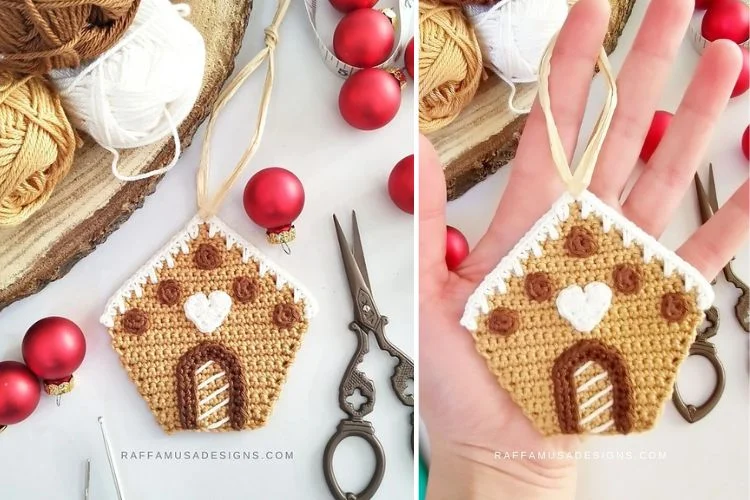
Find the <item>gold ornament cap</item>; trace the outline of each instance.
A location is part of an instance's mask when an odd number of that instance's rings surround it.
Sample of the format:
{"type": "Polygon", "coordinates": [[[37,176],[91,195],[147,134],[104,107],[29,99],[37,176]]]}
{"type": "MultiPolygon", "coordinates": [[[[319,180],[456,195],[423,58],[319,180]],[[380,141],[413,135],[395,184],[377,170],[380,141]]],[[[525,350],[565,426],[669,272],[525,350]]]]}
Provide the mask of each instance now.
{"type": "Polygon", "coordinates": [[[70,392],[74,389],[75,385],[74,379],[72,375],[66,379],[52,380],[44,380],[43,385],[45,393],[51,396],[59,396],[66,394],[70,392]]]}
{"type": "Polygon", "coordinates": [[[293,225],[280,231],[267,231],[267,241],[272,244],[286,244],[292,241],[296,238],[296,231],[293,225]]]}

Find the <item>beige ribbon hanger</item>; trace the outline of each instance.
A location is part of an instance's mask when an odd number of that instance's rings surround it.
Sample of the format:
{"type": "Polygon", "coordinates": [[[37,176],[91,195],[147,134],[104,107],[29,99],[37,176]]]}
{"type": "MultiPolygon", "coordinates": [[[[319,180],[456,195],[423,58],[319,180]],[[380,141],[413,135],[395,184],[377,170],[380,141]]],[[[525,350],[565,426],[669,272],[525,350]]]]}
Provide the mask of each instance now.
{"type": "Polygon", "coordinates": [[[276,12],[272,22],[265,30],[265,46],[246,66],[242,68],[231,82],[222,90],[212,110],[208,123],[205,139],[202,146],[199,170],[197,177],[197,200],[200,216],[205,219],[209,218],[217,213],[221,204],[239,176],[257,151],[261,141],[266,121],[275,72],[274,52],[278,39],[278,29],[285,16],[291,0],[279,0],[276,12]],[[208,188],[210,169],[211,139],[216,121],[221,111],[243,84],[266,59],[268,64],[257,117],[256,127],[252,138],[233,170],[213,196],[209,195],[208,188]]]}
{"type": "Polygon", "coordinates": [[[549,77],[551,70],[551,56],[559,35],[555,35],[547,48],[540,64],[539,77],[539,89],[538,94],[540,105],[545,116],[548,135],[553,161],[558,172],[569,191],[575,196],[580,195],[590,184],[595,167],[617,106],[617,88],[615,78],[605,50],[601,47],[598,59],[599,69],[604,76],[607,87],[607,93],[603,108],[600,114],[584,151],[574,173],[571,170],[554,118],[551,108],[549,88],[549,77]]]}

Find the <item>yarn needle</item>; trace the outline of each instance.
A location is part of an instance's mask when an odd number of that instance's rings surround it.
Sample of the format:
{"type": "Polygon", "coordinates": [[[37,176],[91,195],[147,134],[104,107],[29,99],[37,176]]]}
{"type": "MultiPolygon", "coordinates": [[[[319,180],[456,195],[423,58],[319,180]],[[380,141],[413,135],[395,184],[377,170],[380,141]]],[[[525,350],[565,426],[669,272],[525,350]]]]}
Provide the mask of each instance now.
{"type": "Polygon", "coordinates": [[[84,500],[90,500],[90,493],[91,465],[91,461],[89,458],[86,463],[85,481],[84,492],[84,500]]]}
{"type": "Polygon", "coordinates": [[[104,419],[101,415],[98,419],[104,443],[108,461],[110,468],[116,492],[118,500],[124,500],[121,484],[117,467],[112,452],[111,445],[105,423],[104,419]]]}

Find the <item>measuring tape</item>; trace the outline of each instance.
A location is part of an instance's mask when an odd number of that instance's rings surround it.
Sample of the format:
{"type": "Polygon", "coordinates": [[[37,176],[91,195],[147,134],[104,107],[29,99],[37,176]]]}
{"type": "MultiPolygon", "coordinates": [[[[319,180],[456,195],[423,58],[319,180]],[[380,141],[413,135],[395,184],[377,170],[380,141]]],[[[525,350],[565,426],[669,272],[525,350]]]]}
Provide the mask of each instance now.
{"type": "MultiPolygon", "coordinates": [[[[397,13],[395,42],[393,50],[385,62],[375,67],[384,69],[395,66],[402,67],[401,63],[395,62],[402,57],[403,50],[413,35],[413,0],[399,0],[397,13]]],[[[347,78],[353,73],[361,69],[350,65],[338,59],[323,41],[317,28],[316,17],[318,5],[318,0],[304,0],[310,24],[316,37],[320,54],[326,66],[330,70],[342,78],[347,78]]]]}

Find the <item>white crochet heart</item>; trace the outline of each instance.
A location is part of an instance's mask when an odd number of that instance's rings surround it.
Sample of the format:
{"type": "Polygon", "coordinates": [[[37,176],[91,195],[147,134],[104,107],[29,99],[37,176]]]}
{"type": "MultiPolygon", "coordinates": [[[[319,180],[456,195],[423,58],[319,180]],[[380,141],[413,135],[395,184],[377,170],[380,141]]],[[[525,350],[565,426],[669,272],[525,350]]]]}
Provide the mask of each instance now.
{"type": "Polygon", "coordinates": [[[562,290],[557,296],[556,303],[559,314],[565,319],[578,331],[584,333],[590,333],[602,320],[611,306],[612,292],[607,284],[597,281],[588,283],[583,289],[578,285],[571,285],[562,290]]]}
{"type": "Polygon", "coordinates": [[[213,291],[207,296],[202,292],[194,294],[187,299],[184,304],[184,309],[186,317],[194,324],[199,331],[205,334],[213,333],[216,330],[224,323],[231,309],[232,303],[231,297],[225,291],[213,291]]]}

